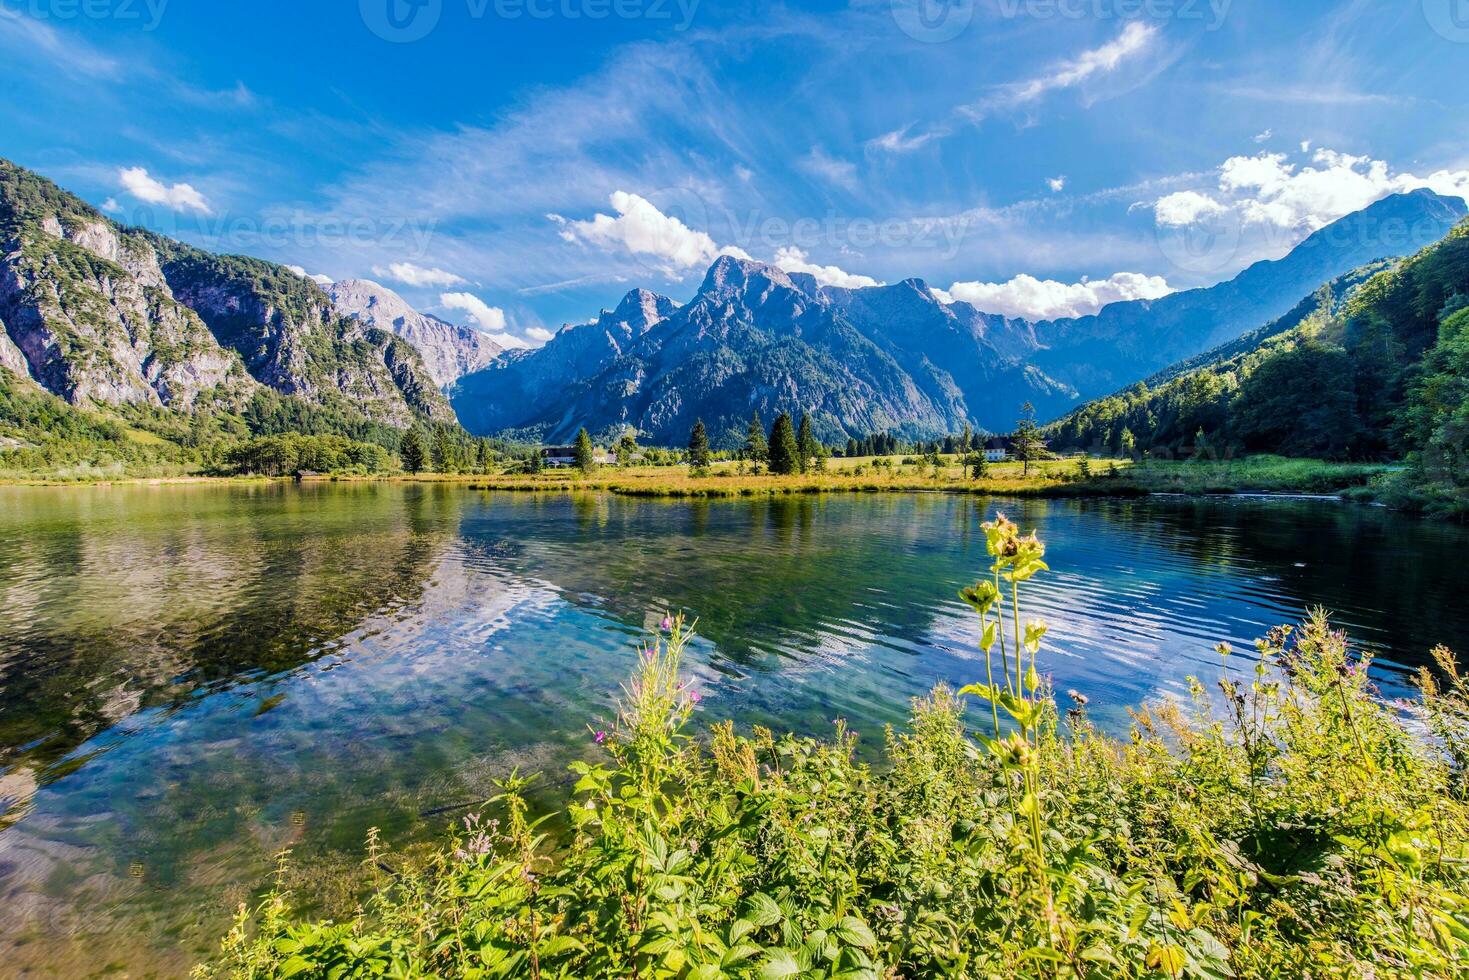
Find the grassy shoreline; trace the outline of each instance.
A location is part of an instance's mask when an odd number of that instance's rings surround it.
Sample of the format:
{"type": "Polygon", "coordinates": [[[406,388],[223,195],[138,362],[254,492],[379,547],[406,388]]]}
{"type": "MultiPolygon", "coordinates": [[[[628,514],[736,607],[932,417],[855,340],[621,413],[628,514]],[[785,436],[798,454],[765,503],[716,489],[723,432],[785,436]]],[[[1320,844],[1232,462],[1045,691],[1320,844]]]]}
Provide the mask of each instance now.
{"type": "MultiPolygon", "coordinates": [[[[740,473],[733,463],[718,463],[708,475],[693,475],[686,467],[605,467],[588,474],[564,470],[533,474],[468,474],[326,475],[307,478],[307,482],[387,482],[453,484],[476,490],[549,493],[604,492],[627,496],[670,498],[723,498],[831,493],[938,492],[1017,497],[1134,497],[1162,493],[1195,496],[1241,494],[1337,496],[1372,499],[1372,480],[1392,471],[1392,467],[1376,464],[1337,463],[1263,456],[1230,461],[1172,461],[1086,460],[1066,459],[1033,464],[1027,476],[1019,463],[992,464],[981,479],[967,478],[952,456],[939,467],[905,465],[895,457],[887,467],[868,459],[833,459],[825,471],[788,476],[740,473]]],[[[41,476],[0,478],[0,485],[97,487],[123,485],[161,486],[270,484],[290,482],[290,478],[188,475],[123,477],[91,480],[59,480],[41,476]]]]}

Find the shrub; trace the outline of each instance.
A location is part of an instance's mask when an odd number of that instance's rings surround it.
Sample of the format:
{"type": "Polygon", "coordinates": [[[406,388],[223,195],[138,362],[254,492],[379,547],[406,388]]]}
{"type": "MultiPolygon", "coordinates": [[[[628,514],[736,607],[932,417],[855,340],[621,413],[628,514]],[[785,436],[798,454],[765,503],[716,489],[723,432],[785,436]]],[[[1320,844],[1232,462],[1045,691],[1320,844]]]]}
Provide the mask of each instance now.
{"type": "Polygon", "coordinates": [[[351,922],[296,921],[281,890],[239,921],[201,977],[939,977],[1463,976],[1469,944],[1466,859],[1469,690],[1446,651],[1438,653],[1448,681],[1426,681],[1420,707],[1433,739],[1372,694],[1365,668],[1320,611],[1259,641],[1253,666],[1234,671],[1227,647],[1216,701],[1193,679],[1193,704],[1140,707],[1126,742],[1096,731],[1078,693],[1063,717],[1038,667],[1046,625],[1021,615],[1021,587],[1047,570],[1042,542],[1001,517],[985,526],[991,569],[961,596],[977,614],[984,682],[916,701],[908,731],[887,730],[883,768],[857,762],[854,736],[841,723],[826,741],[717,724],[702,741],[688,731],[698,695],[678,675],[690,628],[671,617],[643,650],[613,725],[591,733],[605,756],[578,765],[567,838],[553,843],[529,815],[519,774],[505,779],[494,819],[470,815],[449,846],[425,863],[389,866],[374,833],[365,866],[377,875],[370,898],[351,922]],[[978,699],[980,719],[966,724],[964,698],[978,699]]]}

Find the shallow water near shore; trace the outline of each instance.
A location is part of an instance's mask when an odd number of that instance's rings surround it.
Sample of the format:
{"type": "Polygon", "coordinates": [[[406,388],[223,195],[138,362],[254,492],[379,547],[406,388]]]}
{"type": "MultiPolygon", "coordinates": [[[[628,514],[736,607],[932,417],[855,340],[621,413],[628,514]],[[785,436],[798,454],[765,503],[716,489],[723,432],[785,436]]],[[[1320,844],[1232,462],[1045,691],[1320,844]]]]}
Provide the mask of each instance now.
{"type": "Polygon", "coordinates": [[[1388,696],[1409,693],[1409,676],[1436,642],[1469,650],[1467,530],[1332,501],[1255,499],[1003,500],[931,494],[828,495],[730,501],[664,501],[601,495],[520,495],[416,484],[257,485],[0,489],[0,952],[0,975],[179,974],[212,949],[234,906],[265,886],[277,851],[292,847],[296,886],[314,909],[349,908],[364,835],[373,826],[396,848],[431,841],[513,769],[544,772],[543,801],[560,794],[566,762],[596,753],[587,728],[606,721],[641,638],[668,609],[684,609],[700,621],[687,672],[702,695],[700,717],[821,734],[846,717],[871,748],[935,682],[972,682],[982,669],[969,611],[955,596],[987,564],[979,524],[999,509],[1045,538],[1053,572],[1034,582],[1025,611],[1052,624],[1042,664],[1058,690],[1084,691],[1100,724],[1124,732],[1130,704],[1185,693],[1187,676],[1217,677],[1219,640],[1247,655],[1261,631],[1320,603],[1377,660],[1376,680],[1388,696]]]}

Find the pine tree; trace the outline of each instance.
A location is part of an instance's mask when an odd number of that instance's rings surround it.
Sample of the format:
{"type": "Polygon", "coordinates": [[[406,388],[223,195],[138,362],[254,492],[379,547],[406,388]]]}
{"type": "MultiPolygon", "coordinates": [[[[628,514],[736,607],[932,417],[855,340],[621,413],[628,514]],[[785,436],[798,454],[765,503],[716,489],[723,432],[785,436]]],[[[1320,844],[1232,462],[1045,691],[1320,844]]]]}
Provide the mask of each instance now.
{"type": "Polygon", "coordinates": [[[794,474],[799,471],[800,459],[794,426],[789,414],[781,413],[773,424],[768,442],[769,450],[769,468],[771,473],[782,475],[794,474]]]}
{"type": "Polygon", "coordinates": [[[756,465],[758,472],[758,465],[767,461],[769,456],[768,445],[761,417],[757,408],[752,415],[745,442],[742,447],[742,452],[745,458],[756,465]]]}
{"type": "Polygon", "coordinates": [[[488,474],[490,470],[491,460],[491,453],[488,440],[483,439],[478,440],[477,449],[476,468],[479,473],[484,474],[488,474]]]}
{"type": "Polygon", "coordinates": [[[855,438],[850,437],[847,441],[846,456],[852,458],[859,456],[860,452],[860,446],[855,438]]]}
{"type": "Polygon", "coordinates": [[[1012,455],[1023,463],[1023,475],[1028,475],[1030,463],[1046,457],[1045,444],[1041,438],[1035,419],[1035,411],[1031,403],[1027,402],[1022,406],[1022,416],[1017,422],[1016,430],[1012,438],[1012,455]]]}
{"type": "Polygon", "coordinates": [[[972,428],[966,420],[963,426],[958,448],[959,453],[967,453],[976,447],[972,428]]]}
{"type": "Polygon", "coordinates": [[[410,473],[417,474],[423,470],[427,462],[427,455],[421,437],[416,429],[410,429],[404,437],[400,447],[400,458],[404,470],[410,473]]]}
{"type": "Polygon", "coordinates": [[[810,469],[812,461],[816,455],[818,447],[812,433],[809,415],[802,412],[797,440],[799,472],[805,473],[810,469]]]}
{"type": "Polygon", "coordinates": [[[711,454],[705,426],[702,419],[696,419],[689,441],[689,455],[691,467],[696,474],[701,474],[708,471],[711,460],[711,454]]]}
{"type": "Polygon", "coordinates": [[[596,467],[595,454],[595,449],[587,429],[583,426],[577,434],[574,445],[574,457],[577,468],[584,474],[590,474],[596,467]]]}

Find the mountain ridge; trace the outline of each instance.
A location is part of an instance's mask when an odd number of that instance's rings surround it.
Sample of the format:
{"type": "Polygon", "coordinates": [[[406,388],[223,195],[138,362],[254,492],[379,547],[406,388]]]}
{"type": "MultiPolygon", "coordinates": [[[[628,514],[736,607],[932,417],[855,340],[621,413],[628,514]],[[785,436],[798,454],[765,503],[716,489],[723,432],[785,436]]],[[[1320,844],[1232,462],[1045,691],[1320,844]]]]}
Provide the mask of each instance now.
{"type": "Polygon", "coordinates": [[[73,404],[153,407],[182,413],[205,409],[241,413],[263,389],[363,421],[405,428],[419,420],[453,422],[452,413],[413,346],[390,333],[338,315],[321,287],[280,265],[249,257],[217,255],[149,231],[121,226],[43,177],[0,158],[0,331],[0,365],[73,404]]]}

